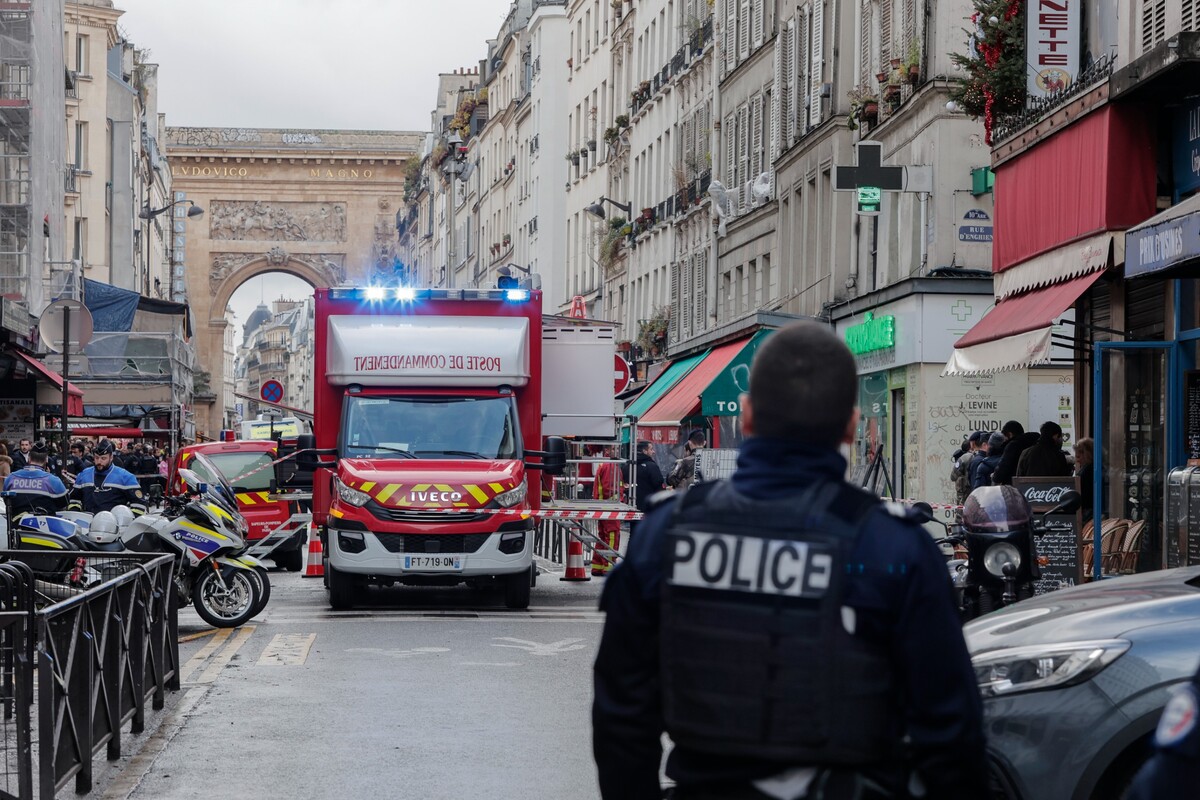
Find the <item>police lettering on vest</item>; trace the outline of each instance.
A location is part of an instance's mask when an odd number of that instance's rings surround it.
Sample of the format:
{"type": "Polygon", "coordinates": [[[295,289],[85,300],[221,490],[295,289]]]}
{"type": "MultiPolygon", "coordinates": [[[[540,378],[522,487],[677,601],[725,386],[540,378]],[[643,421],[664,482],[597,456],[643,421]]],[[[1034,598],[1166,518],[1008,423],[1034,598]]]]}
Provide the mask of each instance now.
{"type": "Polygon", "coordinates": [[[833,553],[805,542],[721,533],[677,530],[671,533],[672,547],[671,570],[667,578],[673,585],[705,589],[746,592],[767,595],[779,595],[815,599],[823,597],[829,590],[835,558],[833,553]]]}

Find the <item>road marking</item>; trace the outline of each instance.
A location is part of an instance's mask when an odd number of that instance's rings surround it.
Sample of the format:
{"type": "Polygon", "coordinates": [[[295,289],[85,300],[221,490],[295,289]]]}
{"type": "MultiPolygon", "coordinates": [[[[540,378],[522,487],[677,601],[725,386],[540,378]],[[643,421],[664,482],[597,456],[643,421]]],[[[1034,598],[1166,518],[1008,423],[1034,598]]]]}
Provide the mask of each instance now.
{"type": "Polygon", "coordinates": [[[189,660],[181,671],[180,679],[182,684],[188,682],[191,676],[212,653],[216,651],[229,637],[232,633],[232,629],[221,629],[215,631],[212,639],[208,642],[195,654],[189,660]]]}
{"type": "Polygon", "coordinates": [[[555,656],[567,652],[585,649],[587,646],[581,638],[564,639],[557,642],[544,644],[510,637],[499,637],[493,640],[499,642],[510,642],[510,644],[492,644],[497,647],[513,648],[523,650],[537,656],[555,656]]]}
{"type": "Polygon", "coordinates": [[[182,728],[187,717],[210,690],[211,686],[197,686],[187,690],[179,702],[163,720],[159,728],[146,742],[145,746],[130,761],[111,783],[101,800],[127,800],[138,788],[158,758],[162,754],[182,728]]]}
{"type": "Polygon", "coordinates": [[[212,661],[198,679],[196,683],[205,684],[214,682],[222,669],[229,664],[233,657],[255,630],[256,626],[252,625],[247,625],[239,628],[237,634],[212,661]]]}
{"type": "Polygon", "coordinates": [[[450,648],[436,647],[420,647],[404,650],[394,649],[390,650],[381,648],[351,648],[344,651],[350,653],[366,653],[380,655],[398,659],[406,659],[416,656],[430,655],[450,652],[450,648]]]}
{"type": "Polygon", "coordinates": [[[316,638],[315,634],[276,634],[260,655],[257,666],[299,666],[305,663],[311,648],[316,638]]]}
{"type": "Polygon", "coordinates": [[[520,662],[459,662],[459,666],[499,667],[514,667],[521,666],[520,662]]]}
{"type": "Polygon", "coordinates": [[[193,641],[216,634],[219,629],[213,629],[204,631],[183,636],[178,639],[179,644],[193,641]]]}

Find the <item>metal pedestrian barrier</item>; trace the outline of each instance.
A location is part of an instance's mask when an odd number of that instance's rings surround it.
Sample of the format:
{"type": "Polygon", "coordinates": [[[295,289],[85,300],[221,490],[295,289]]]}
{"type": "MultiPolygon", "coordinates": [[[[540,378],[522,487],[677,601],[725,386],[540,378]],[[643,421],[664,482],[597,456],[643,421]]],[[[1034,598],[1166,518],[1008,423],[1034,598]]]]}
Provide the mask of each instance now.
{"type": "Polygon", "coordinates": [[[173,556],[131,553],[71,553],[85,560],[101,560],[105,581],[87,589],[75,589],[51,582],[25,562],[38,562],[28,551],[0,550],[0,701],[3,705],[3,770],[0,774],[0,798],[49,800],[73,778],[76,794],[88,793],[94,785],[94,760],[103,750],[110,761],[121,757],[124,730],[137,734],[144,730],[147,708],[163,709],[167,691],[179,689],[179,656],[173,556]]]}

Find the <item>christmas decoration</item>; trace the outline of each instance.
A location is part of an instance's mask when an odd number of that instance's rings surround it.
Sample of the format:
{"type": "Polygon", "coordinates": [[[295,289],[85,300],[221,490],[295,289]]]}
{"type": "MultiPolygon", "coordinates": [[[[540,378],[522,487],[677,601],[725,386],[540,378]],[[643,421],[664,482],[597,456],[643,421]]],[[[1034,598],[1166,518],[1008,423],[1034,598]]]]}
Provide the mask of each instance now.
{"type": "Polygon", "coordinates": [[[952,54],[953,63],[967,75],[951,92],[953,102],[965,113],[984,120],[986,144],[992,145],[992,130],[996,115],[1021,111],[1026,101],[1025,26],[1025,0],[973,0],[975,9],[970,19],[975,29],[968,31],[969,54],[952,54]]]}

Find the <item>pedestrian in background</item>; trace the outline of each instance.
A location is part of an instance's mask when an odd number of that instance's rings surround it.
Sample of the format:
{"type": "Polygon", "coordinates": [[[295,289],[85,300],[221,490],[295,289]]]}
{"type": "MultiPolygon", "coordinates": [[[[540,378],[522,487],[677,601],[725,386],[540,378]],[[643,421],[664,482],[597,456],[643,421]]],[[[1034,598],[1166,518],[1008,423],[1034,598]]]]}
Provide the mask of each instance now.
{"type": "Polygon", "coordinates": [[[980,431],[974,431],[964,442],[964,447],[954,454],[954,462],[951,472],[951,478],[954,483],[957,497],[957,504],[962,505],[972,489],[971,482],[971,467],[974,460],[984,446],[984,441],[987,434],[980,431]]]}
{"type": "Polygon", "coordinates": [[[8,447],[0,442],[0,478],[5,477],[12,473],[13,460],[8,454],[8,447]]]}
{"type": "Polygon", "coordinates": [[[1041,424],[1037,441],[1022,452],[1019,458],[1016,475],[1020,477],[1068,476],[1072,474],[1072,468],[1062,448],[1063,434],[1061,426],[1051,420],[1041,424]]]}
{"type": "Polygon", "coordinates": [[[977,456],[973,459],[971,475],[971,490],[984,486],[993,485],[993,474],[1001,462],[1006,448],[1007,441],[1001,432],[992,432],[988,438],[986,454],[981,457],[977,456]]]}
{"type": "Polygon", "coordinates": [[[706,436],[703,430],[693,430],[684,444],[685,455],[676,462],[666,480],[666,485],[671,488],[685,490],[695,482],[696,468],[696,463],[699,451],[706,445],[706,436]]]}
{"type": "Polygon", "coordinates": [[[1005,439],[1004,453],[1000,462],[995,468],[992,475],[992,485],[1011,485],[1012,479],[1016,475],[1020,457],[1025,450],[1038,442],[1039,434],[1032,432],[1025,433],[1022,423],[1010,419],[1000,430],[1005,439]]]}
{"type": "Polygon", "coordinates": [[[1086,437],[1076,441],[1073,448],[1075,459],[1075,473],[1079,481],[1081,500],[1081,507],[1084,522],[1093,519],[1094,491],[1094,473],[1093,469],[1094,455],[1094,446],[1093,439],[1086,437]]]}
{"type": "Polygon", "coordinates": [[[26,438],[22,438],[19,442],[17,450],[11,453],[12,462],[12,471],[15,472],[27,467],[27,457],[32,447],[32,441],[26,438]]]}
{"type": "Polygon", "coordinates": [[[607,616],[594,669],[593,746],[603,800],[659,800],[663,732],[674,744],[665,768],[678,800],[927,798],[931,800],[982,798],[987,795],[981,701],[943,557],[913,514],[844,482],[846,463],[838,448],[855,440],[857,381],[856,362],[847,347],[825,325],[802,322],[779,330],[759,348],[751,367],[749,394],[740,397],[744,441],[732,479],[700,483],[687,492],[658,498],[607,581],[600,604],[607,616]]]}
{"type": "Polygon", "coordinates": [[[650,441],[638,441],[637,450],[637,457],[634,465],[636,490],[636,507],[643,512],[647,509],[651,497],[660,492],[666,487],[661,469],[653,458],[653,446],[650,441]]]}

